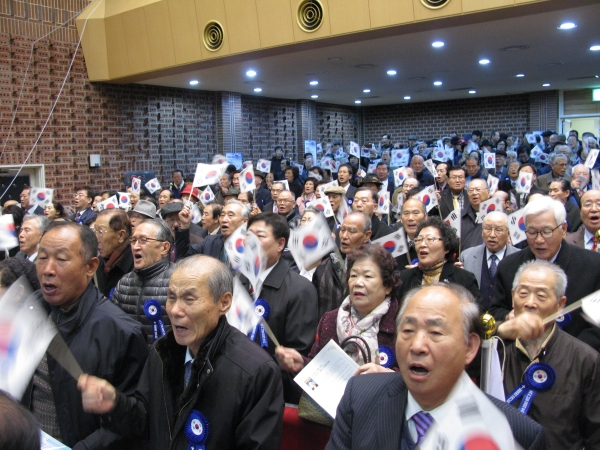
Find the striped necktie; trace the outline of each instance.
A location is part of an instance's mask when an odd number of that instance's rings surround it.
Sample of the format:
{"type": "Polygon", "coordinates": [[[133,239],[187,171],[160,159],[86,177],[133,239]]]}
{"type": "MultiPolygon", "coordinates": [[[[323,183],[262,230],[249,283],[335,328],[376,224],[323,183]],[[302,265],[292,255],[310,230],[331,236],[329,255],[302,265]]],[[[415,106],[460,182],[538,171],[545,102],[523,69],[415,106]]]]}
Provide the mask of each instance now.
{"type": "Polygon", "coordinates": [[[416,427],[417,434],[417,438],[416,445],[420,444],[427,431],[434,421],[433,417],[428,413],[422,412],[424,411],[420,411],[413,415],[411,419],[412,419],[416,427]]]}

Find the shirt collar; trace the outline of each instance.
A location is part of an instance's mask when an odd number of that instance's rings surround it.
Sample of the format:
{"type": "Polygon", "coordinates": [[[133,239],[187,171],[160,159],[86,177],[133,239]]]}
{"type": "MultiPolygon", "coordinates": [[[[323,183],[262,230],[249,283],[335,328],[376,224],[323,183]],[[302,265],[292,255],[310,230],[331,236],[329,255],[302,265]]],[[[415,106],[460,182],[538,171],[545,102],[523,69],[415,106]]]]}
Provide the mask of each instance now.
{"type": "Polygon", "coordinates": [[[486,254],[487,256],[486,258],[488,261],[490,257],[494,254],[497,256],[499,262],[502,260],[505,255],[506,249],[506,244],[502,249],[497,252],[494,253],[492,252],[488,249],[486,247],[486,254]]]}
{"type": "Polygon", "coordinates": [[[37,205],[33,204],[30,208],[26,210],[28,214],[34,214],[35,209],[36,211],[37,205]]]}
{"type": "Polygon", "coordinates": [[[266,279],[273,269],[279,264],[279,259],[274,265],[269,268],[264,270],[258,277],[261,282],[264,283],[266,279]]]}
{"type": "Polygon", "coordinates": [[[26,258],[28,259],[33,262],[34,262],[37,257],[38,253],[37,250],[35,253],[28,257],[26,258]]]}
{"type": "Polygon", "coordinates": [[[189,361],[193,361],[194,359],[191,354],[189,347],[187,347],[186,350],[186,354],[185,358],[184,365],[188,363],[189,361]]]}
{"type": "Polygon", "coordinates": [[[557,329],[556,322],[554,322],[551,331],[540,347],[538,354],[532,359],[529,354],[523,343],[521,343],[520,339],[516,338],[515,344],[518,350],[525,354],[530,360],[532,362],[536,361],[541,353],[542,353],[557,329]]]}
{"type": "Polygon", "coordinates": [[[210,235],[214,235],[218,234],[220,230],[220,226],[216,228],[216,229],[212,232],[207,233],[210,235]]]}
{"type": "Polygon", "coordinates": [[[591,241],[594,236],[594,234],[588,231],[587,228],[586,229],[584,225],[584,243],[587,244],[585,245],[590,244],[591,247],[591,241]]]}

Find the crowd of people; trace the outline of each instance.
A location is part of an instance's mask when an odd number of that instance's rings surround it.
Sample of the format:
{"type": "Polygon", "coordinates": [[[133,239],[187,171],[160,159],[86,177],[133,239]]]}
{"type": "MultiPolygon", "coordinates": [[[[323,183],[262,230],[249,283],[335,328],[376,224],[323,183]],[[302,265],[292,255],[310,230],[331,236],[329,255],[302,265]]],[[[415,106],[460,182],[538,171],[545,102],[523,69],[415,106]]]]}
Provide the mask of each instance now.
{"type": "MultiPolygon", "coordinates": [[[[358,155],[339,141],[320,144],[317,153],[306,153],[301,164],[286,158],[281,147],[275,148],[268,174],[254,168],[255,190],[242,192],[239,169],[231,164],[212,188],[214,200],[201,201],[205,186],[193,186],[194,177],[175,169],[170,182],[153,194],[130,192],[130,209],[98,209],[98,204],[118,193],[83,185],[74,192],[73,210],[55,200],[42,209],[30,199],[30,188],[23,189],[19,201],[4,202],[3,214],[12,214],[20,243],[0,263],[0,288],[4,291],[22,275],[35,291],[31,300],[43,306],[85,374],[76,381],[49,352],[41,359],[19,404],[0,393],[0,410],[26,432],[33,424],[73,449],[138,448],[279,449],[282,438],[284,405],[299,403],[303,392],[293,379],[329,342],[362,341],[343,347],[359,367],[347,386],[332,426],[328,449],[373,448],[416,448],[433,422],[444,422],[445,407],[461,391],[472,389],[480,381],[481,314],[488,311],[496,320],[494,334],[505,342],[503,390],[509,403],[488,397],[509,423],[515,442],[525,449],[600,449],[600,328],[586,320],[578,308],[553,320],[544,320],[600,288],[600,198],[599,161],[588,160],[598,146],[594,134],[572,131],[566,136],[549,131],[531,137],[476,131],[424,143],[412,135],[404,146],[385,133],[378,144],[363,145],[358,155]],[[255,304],[273,336],[258,332],[246,336],[227,322],[236,282],[253,296],[254,284],[236,268],[226,247],[242,228],[256,237],[265,256],[265,268],[257,275],[261,288],[255,304]],[[310,226],[322,214],[324,198],[332,210],[326,221],[336,248],[311,265],[295,258],[288,247],[291,230],[310,226]],[[510,399],[535,370],[553,374],[535,393],[527,408],[510,399]],[[407,251],[395,257],[381,241],[399,231],[406,240],[407,251]],[[523,239],[510,232],[509,214],[521,211],[523,239]],[[480,204],[499,196],[501,208],[481,217],[480,204]],[[423,201],[422,191],[430,186],[437,197],[436,207],[423,201]],[[390,207],[382,213],[381,192],[389,196],[390,207]],[[494,168],[483,162],[487,154],[494,154],[494,168]],[[525,178],[532,181],[524,190],[520,185],[525,178]],[[394,170],[402,168],[402,182],[394,170]],[[456,214],[458,227],[448,218],[456,214]]],[[[0,448],[19,438],[23,449],[40,445],[30,435],[18,438],[13,430],[0,433],[0,448]]],[[[311,435],[305,435],[306,448],[311,448],[311,435]]],[[[0,418],[0,430],[6,430],[5,419],[0,418]]]]}

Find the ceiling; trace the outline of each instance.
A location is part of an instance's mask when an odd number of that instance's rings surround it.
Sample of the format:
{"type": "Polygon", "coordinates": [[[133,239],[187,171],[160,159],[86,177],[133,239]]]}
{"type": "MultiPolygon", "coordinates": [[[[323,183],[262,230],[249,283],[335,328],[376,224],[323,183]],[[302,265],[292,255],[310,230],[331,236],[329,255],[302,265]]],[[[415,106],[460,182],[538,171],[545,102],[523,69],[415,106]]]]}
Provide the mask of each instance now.
{"type": "Polygon", "coordinates": [[[280,49],[274,54],[261,57],[251,54],[215,61],[212,65],[179,74],[145,80],[140,83],[190,89],[189,80],[199,80],[196,90],[225,91],[287,99],[311,99],[311,95],[318,95],[317,102],[354,106],[356,99],[366,106],[515,94],[549,89],[570,90],[600,86],[600,51],[590,51],[591,45],[600,45],[600,29],[598,25],[600,2],[577,2],[573,0],[555,0],[536,4],[538,13],[511,17],[516,12],[533,11],[516,7],[500,10],[491,17],[472,15],[452,20],[429,22],[416,31],[409,27],[398,27],[394,35],[353,35],[354,42],[340,43],[334,39],[321,40],[316,48],[306,49],[301,46],[280,49]],[[574,22],[578,27],[568,30],[557,29],[563,22],[574,22]],[[444,48],[435,48],[430,45],[435,41],[444,41],[444,48]],[[250,68],[258,74],[252,79],[245,74],[250,68]],[[491,61],[486,66],[478,63],[483,57],[491,61]],[[390,69],[398,71],[394,77],[385,74],[390,69]],[[263,89],[258,95],[253,91],[256,86],[263,89]],[[308,84],[313,80],[320,82],[316,87],[308,84]],[[434,81],[442,81],[442,86],[434,86],[434,81]],[[520,79],[515,76],[520,73],[526,75],[520,79]],[[367,87],[371,93],[362,93],[367,87]]]}

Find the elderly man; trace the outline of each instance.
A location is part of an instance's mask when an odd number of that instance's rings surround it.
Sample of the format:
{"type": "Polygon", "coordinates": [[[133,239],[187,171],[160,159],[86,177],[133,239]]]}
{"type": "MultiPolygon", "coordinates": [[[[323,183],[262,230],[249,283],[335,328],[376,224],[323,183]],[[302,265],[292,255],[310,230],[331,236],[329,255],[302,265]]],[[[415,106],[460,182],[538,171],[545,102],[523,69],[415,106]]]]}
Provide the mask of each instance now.
{"type": "Polygon", "coordinates": [[[467,190],[468,196],[468,202],[464,207],[462,211],[461,228],[461,251],[483,244],[482,237],[481,238],[482,225],[475,220],[479,212],[479,205],[490,198],[489,189],[485,180],[481,179],[473,179],[469,185],[467,190]]]}
{"type": "Polygon", "coordinates": [[[283,217],[286,221],[290,229],[293,229],[299,226],[301,218],[295,201],[295,194],[291,191],[282,191],[279,195],[277,199],[278,214],[283,217]]]}
{"type": "Polygon", "coordinates": [[[362,180],[360,184],[361,187],[366,187],[370,189],[377,194],[381,189],[382,185],[382,182],[381,182],[376,174],[366,174],[366,175],[362,180]]]}
{"type": "Polygon", "coordinates": [[[582,164],[578,164],[573,167],[571,175],[572,177],[571,184],[571,188],[572,194],[578,205],[581,209],[581,198],[587,191],[591,189],[590,182],[590,172],[589,168],[582,164]]]}
{"type": "Polygon", "coordinates": [[[483,221],[482,232],[483,244],[478,246],[473,247],[461,252],[460,260],[463,264],[464,269],[474,273],[481,295],[481,301],[480,305],[483,312],[489,310],[495,292],[496,276],[499,262],[503,260],[505,256],[508,256],[519,251],[518,249],[508,244],[509,232],[507,215],[502,212],[496,211],[487,215],[483,221]]]}
{"type": "Polygon", "coordinates": [[[173,197],[176,199],[180,198],[180,194],[181,190],[185,187],[184,176],[182,170],[177,169],[172,172],[172,181],[169,186],[169,188],[173,194],[173,197]]]}
{"type": "Polygon", "coordinates": [[[587,190],[581,198],[581,204],[580,217],[583,225],[575,232],[567,235],[566,240],[570,244],[596,252],[600,252],[600,241],[599,237],[600,225],[600,190],[587,190]]]}
{"type": "MultiPolygon", "coordinates": [[[[398,335],[396,343],[396,358],[399,363],[400,373],[365,374],[350,379],[338,408],[331,438],[326,448],[330,450],[343,449],[376,448],[380,450],[403,449],[414,449],[422,440],[433,421],[442,422],[459,393],[477,389],[464,371],[465,367],[475,358],[480,344],[480,333],[479,310],[470,293],[463,288],[454,284],[436,283],[412,289],[406,296],[398,319],[398,335]]],[[[488,397],[507,419],[516,441],[525,449],[544,449],[544,432],[543,428],[504,402],[488,397]]]]}
{"type": "Polygon", "coordinates": [[[71,218],[78,223],[84,225],[89,226],[96,220],[97,214],[92,208],[92,205],[95,195],[94,191],[88,186],[84,186],[77,189],[75,196],[75,212],[71,218]]]}
{"type": "MultiPolygon", "coordinates": [[[[179,218],[179,214],[185,206],[181,200],[175,200],[166,205],[159,211],[161,216],[172,230],[173,237],[175,240],[175,230],[180,227],[179,218]]],[[[190,233],[190,244],[198,244],[202,242],[204,238],[203,236],[205,230],[199,225],[192,222],[189,227],[190,233]]],[[[182,196],[185,195],[182,190],[182,196]]]]}
{"type": "Polygon", "coordinates": [[[273,182],[271,189],[271,197],[272,201],[264,205],[263,212],[269,212],[278,213],[278,209],[277,202],[279,195],[283,192],[285,188],[283,183],[279,182],[273,182]]]}
{"type": "Polygon", "coordinates": [[[472,180],[481,179],[486,180],[488,175],[484,175],[481,169],[479,158],[468,156],[465,161],[465,168],[467,173],[466,182],[466,186],[469,187],[472,180]]]}
{"type": "Polygon", "coordinates": [[[132,211],[129,214],[131,225],[132,230],[134,230],[136,226],[142,223],[143,221],[156,218],[157,211],[156,210],[156,206],[152,203],[148,201],[144,200],[139,200],[132,211]]]}
{"type": "Polygon", "coordinates": [[[43,234],[49,226],[50,222],[45,216],[33,215],[28,215],[24,217],[18,237],[20,250],[14,257],[26,258],[35,263],[38,255],[38,246],[43,234]]]}
{"type": "Polygon", "coordinates": [[[111,299],[114,291],[118,283],[124,275],[134,270],[134,262],[129,239],[131,236],[131,228],[130,221],[126,212],[121,209],[105,209],[99,213],[93,229],[98,240],[99,265],[96,275],[98,289],[103,293],[105,297],[111,299]]]}
{"type": "Polygon", "coordinates": [[[425,169],[423,156],[416,155],[411,159],[410,166],[414,170],[415,177],[423,188],[434,184],[434,179],[432,175],[427,171],[425,169]]]}
{"type": "Polygon", "coordinates": [[[112,299],[131,317],[141,324],[146,335],[148,344],[152,344],[160,334],[153,330],[153,319],[147,316],[145,305],[148,300],[155,300],[159,302],[162,309],[160,318],[164,321],[166,331],[170,329],[169,321],[164,308],[166,302],[169,280],[175,266],[170,261],[169,256],[173,240],[169,226],[162,219],[151,219],[137,226],[133,232],[130,241],[134,262],[134,270],[126,275],[118,282],[112,299]]]}
{"type": "MultiPolygon", "coordinates": [[[[263,284],[259,297],[268,304],[269,314],[266,321],[281,345],[285,347],[293,348],[306,357],[312,348],[318,322],[318,301],[316,289],[308,280],[292,270],[287,262],[281,260],[281,255],[286,247],[289,236],[289,229],[283,217],[272,213],[262,213],[250,218],[248,222],[248,233],[254,234],[259,240],[264,253],[267,259],[265,271],[258,275],[263,284]]],[[[300,391],[288,373],[284,372],[283,376],[284,396],[287,403],[298,403],[300,391]]],[[[266,350],[270,355],[274,355],[275,345],[270,339],[266,350]]],[[[244,285],[250,290],[249,282],[246,277],[242,275],[241,279],[244,285]]],[[[257,338],[260,343],[260,337],[258,332],[257,338]]]]}
{"type": "Polygon", "coordinates": [[[466,171],[462,168],[458,166],[453,166],[448,169],[448,182],[449,188],[442,191],[440,195],[440,206],[439,206],[442,217],[445,218],[454,210],[461,211],[467,197],[467,193],[465,189],[466,181],[466,171]]]}
{"type": "MultiPolygon", "coordinates": [[[[524,263],[536,259],[546,260],[559,266],[567,275],[569,281],[566,293],[568,305],[600,289],[600,254],[583,249],[567,243],[564,239],[566,234],[566,213],[563,204],[548,197],[541,197],[533,200],[523,209],[526,231],[528,248],[504,258],[498,266],[494,298],[490,310],[498,322],[506,320],[512,316],[512,300],[510,294],[517,269],[524,263]]],[[[581,312],[577,310],[570,313],[572,320],[562,329],[570,334],[589,344],[600,351],[600,333],[581,317],[581,312]]]]}
{"type": "Polygon", "coordinates": [[[255,181],[257,188],[255,192],[255,202],[259,209],[262,211],[265,207],[271,200],[271,193],[267,187],[265,182],[266,174],[255,169],[254,171],[255,181]]]}
{"type": "MultiPolygon", "coordinates": [[[[30,203],[30,188],[24,188],[20,195],[21,207],[26,215],[34,215],[32,214],[43,216],[44,214],[44,208],[34,204],[30,203]]],[[[7,207],[6,203],[4,206],[7,207]]]]}
{"type": "Polygon", "coordinates": [[[400,268],[414,264],[418,259],[415,247],[413,241],[417,234],[417,228],[419,224],[428,218],[428,216],[425,205],[418,198],[409,198],[402,206],[399,222],[395,226],[399,225],[403,227],[406,234],[407,242],[409,249],[408,254],[397,256],[396,260],[400,268]]]}
{"type": "Polygon", "coordinates": [[[379,195],[366,187],[361,187],[356,191],[353,204],[353,210],[361,212],[367,215],[371,220],[371,233],[372,231],[371,239],[375,240],[388,235],[394,232],[394,229],[385,223],[381,221],[375,212],[377,210],[379,195]]]}
{"type": "MultiPolygon", "coordinates": [[[[538,176],[535,182],[537,186],[542,189],[549,189],[551,182],[556,179],[563,178],[571,182],[571,178],[567,172],[569,160],[564,154],[555,152],[549,156],[549,164],[551,169],[548,173],[538,176]]],[[[557,146],[556,149],[558,149],[565,146],[557,146]]]]}
{"type": "MultiPolygon", "coordinates": [[[[332,252],[323,259],[314,272],[312,280],[313,284],[317,290],[319,306],[319,319],[327,312],[339,308],[347,294],[346,292],[345,261],[340,261],[336,252],[332,252]]],[[[340,237],[340,251],[344,256],[360,246],[369,242],[372,234],[372,222],[368,215],[358,210],[347,215],[340,228],[339,239],[340,237]]]]}
{"type": "Polygon", "coordinates": [[[518,208],[519,209],[523,207],[527,204],[529,197],[534,194],[538,194],[547,195],[549,190],[543,189],[537,186],[536,182],[537,178],[537,170],[533,164],[527,163],[521,166],[519,173],[521,172],[528,173],[532,174],[532,182],[529,194],[521,193],[517,193],[515,188],[509,191],[509,195],[511,194],[516,199],[518,208]]]}
{"type": "Polygon", "coordinates": [[[339,186],[330,186],[324,192],[332,206],[333,216],[326,219],[331,231],[336,231],[339,227],[344,218],[343,216],[348,210],[344,188],[339,186]]]}
{"type": "Polygon", "coordinates": [[[219,233],[220,229],[220,225],[219,221],[222,210],[223,207],[216,202],[212,201],[205,205],[202,215],[201,223],[204,231],[203,236],[205,238],[209,235],[215,235],[219,233]]]}
{"type": "Polygon", "coordinates": [[[162,189],[158,197],[158,203],[159,209],[163,207],[173,199],[175,198],[173,192],[169,189],[162,189]]]}
{"type": "Polygon", "coordinates": [[[146,449],[186,449],[193,445],[208,449],[227,449],[250,448],[278,450],[281,440],[283,411],[284,407],[280,372],[275,361],[242,333],[228,324],[225,315],[231,307],[233,287],[232,276],[225,265],[206,256],[193,256],[179,263],[170,281],[166,309],[174,328],[158,341],[152,350],[134,396],[128,396],[104,380],[85,375],[80,380],[84,408],[88,411],[106,415],[105,424],[120,434],[134,438],[146,449]],[[192,429],[195,419],[201,426],[192,429]],[[195,434],[198,440],[193,442],[189,437],[195,434]]]}
{"type": "MultiPolygon", "coordinates": [[[[396,187],[396,188],[393,193],[391,199],[392,205],[397,205],[398,203],[398,197],[402,195],[403,192],[405,192],[404,185],[403,183],[403,185],[396,187]]],[[[406,179],[404,182],[405,184],[408,179],[412,178],[416,180],[414,172],[412,168],[408,167],[406,169],[406,179]]]]}
{"type": "Polygon", "coordinates": [[[498,187],[499,189],[508,193],[508,192],[516,187],[521,166],[521,163],[518,161],[513,161],[508,164],[508,168],[507,173],[500,181],[498,187]]]}
{"type": "MultiPolygon", "coordinates": [[[[514,341],[507,346],[505,355],[504,382],[507,398],[523,381],[526,375],[539,368],[539,364],[549,365],[556,374],[554,383],[549,383],[549,389],[537,390],[526,414],[545,428],[548,439],[548,450],[571,450],[600,448],[600,385],[597,381],[600,377],[600,355],[590,347],[561,330],[553,320],[544,326],[543,320],[562,309],[567,299],[566,294],[567,278],[563,270],[557,265],[541,260],[524,263],[516,273],[512,288],[512,295],[515,317],[501,324],[497,331],[499,336],[514,341]]],[[[512,406],[518,407],[522,399],[516,399],[512,406]]]]}
{"type": "Polygon", "coordinates": [[[383,162],[379,162],[376,167],[376,172],[378,179],[381,184],[381,190],[386,190],[392,195],[395,189],[393,176],[389,172],[389,166],[383,162]]]}
{"type": "Polygon", "coordinates": [[[438,175],[435,179],[437,183],[437,192],[440,193],[445,190],[449,189],[448,180],[448,170],[450,166],[447,162],[441,162],[436,165],[436,171],[438,175]]]}
{"type": "MultiPolygon", "coordinates": [[[[73,223],[55,222],[49,226],[40,243],[38,259],[36,265],[41,288],[33,294],[33,299],[40,302],[49,314],[50,318],[64,339],[70,351],[84,372],[106,379],[124,392],[133,393],[147,357],[148,351],[140,326],[102,295],[91,282],[98,265],[96,237],[90,229],[73,223]]],[[[120,436],[105,429],[98,417],[84,412],[77,390],[76,381],[50,354],[45,353],[21,402],[35,414],[42,430],[75,450],[110,448],[119,448],[120,436]]]]}
{"type": "Polygon", "coordinates": [[[231,200],[222,208],[219,221],[220,225],[220,231],[213,235],[209,235],[202,243],[191,245],[190,240],[190,227],[192,216],[189,207],[185,206],[179,214],[179,228],[175,231],[176,251],[179,259],[196,254],[203,254],[217,259],[227,264],[229,260],[224,245],[225,240],[239,227],[249,220],[250,213],[250,209],[238,200],[231,200]]]}
{"type": "Polygon", "coordinates": [[[549,196],[554,199],[560,202],[564,205],[567,215],[567,232],[571,233],[576,231],[581,227],[582,223],[580,216],[580,210],[575,201],[570,201],[571,193],[571,185],[568,180],[561,178],[551,182],[549,188],[549,196]]]}

